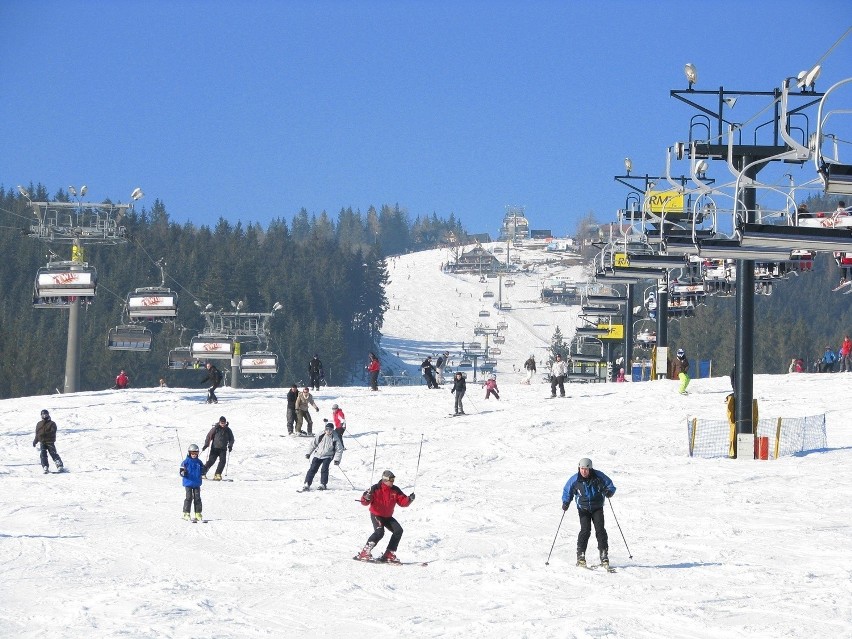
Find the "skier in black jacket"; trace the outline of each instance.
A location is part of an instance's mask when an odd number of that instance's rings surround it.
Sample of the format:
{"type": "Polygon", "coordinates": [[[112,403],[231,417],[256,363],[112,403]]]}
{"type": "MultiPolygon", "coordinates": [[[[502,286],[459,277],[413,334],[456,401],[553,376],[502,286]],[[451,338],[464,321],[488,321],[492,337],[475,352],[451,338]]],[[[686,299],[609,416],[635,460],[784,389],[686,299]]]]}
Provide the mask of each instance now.
{"type": "Polygon", "coordinates": [[[225,417],[221,416],[218,423],[214,424],[206,437],[202,451],[210,447],[211,452],[207,461],[204,465],[202,475],[206,477],[207,471],[211,468],[218,458],[218,465],[215,472],[214,480],[222,480],[222,472],[226,463],[226,452],[231,453],[234,442],[234,436],[225,417]]]}
{"type": "Polygon", "coordinates": [[[293,384],[287,394],[286,426],[288,434],[293,434],[294,426],[296,419],[296,412],[295,403],[299,393],[297,385],[293,384]]]}
{"type": "Polygon", "coordinates": [[[308,370],[310,378],[310,385],[313,390],[318,391],[320,390],[320,381],[323,377],[323,365],[317,354],[315,354],[309,363],[308,370]]]}
{"type": "Polygon", "coordinates": [[[466,383],[464,373],[459,371],[455,373],[451,391],[455,396],[454,411],[454,415],[464,415],[465,413],[463,409],[462,399],[466,391],[466,383]]]}
{"type": "Polygon", "coordinates": [[[210,384],[208,391],[207,403],[218,403],[218,399],[215,394],[215,389],[222,385],[222,381],[224,376],[219,369],[209,362],[206,365],[206,376],[201,381],[201,385],[210,384]]]}
{"type": "Polygon", "coordinates": [[[48,410],[42,410],[40,415],[42,419],[37,423],[33,447],[41,443],[40,454],[40,460],[45,474],[49,472],[48,462],[47,457],[49,452],[59,472],[63,470],[63,463],[56,450],[55,444],[56,438],[57,424],[51,419],[48,410]]]}
{"type": "Polygon", "coordinates": [[[435,378],[435,368],[431,360],[431,356],[427,356],[421,365],[422,372],[427,382],[427,388],[432,389],[437,389],[439,387],[435,378]]]}

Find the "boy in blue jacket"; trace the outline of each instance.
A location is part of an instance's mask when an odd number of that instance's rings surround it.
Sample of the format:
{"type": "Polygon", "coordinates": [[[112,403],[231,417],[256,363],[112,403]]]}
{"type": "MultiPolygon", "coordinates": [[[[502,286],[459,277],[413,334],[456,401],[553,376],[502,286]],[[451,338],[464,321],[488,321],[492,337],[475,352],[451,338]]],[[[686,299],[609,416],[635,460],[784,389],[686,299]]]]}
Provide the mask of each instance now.
{"type": "Polygon", "coordinates": [[[202,511],[202,503],[200,495],[200,488],[202,483],[203,469],[204,464],[199,458],[199,447],[195,444],[191,444],[188,449],[188,453],[186,459],[182,462],[179,472],[182,478],[182,484],[185,488],[186,494],[183,509],[183,518],[190,521],[190,509],[194,501],[195,518],[198,522],[203,520],[202,511]]]}
{"type": "Polygon", "coordinates": [[[605,568],[609,569],[608,552],[608,536],[604,526],[604,517],[603,508],[605,499],[612,496],[616,489],[609,477],[599,470],[593,470],[592,461],[586,457],[579,461],[578,472],[569,479],[564,488],[562,498],[564,511],[568,510],[571,500],[575,500],[580,521],[580,530],[577,542],[577,566],[586,566],[585,553],[590,536],[592,522],[594,524],[601,564],[605,568]]]}

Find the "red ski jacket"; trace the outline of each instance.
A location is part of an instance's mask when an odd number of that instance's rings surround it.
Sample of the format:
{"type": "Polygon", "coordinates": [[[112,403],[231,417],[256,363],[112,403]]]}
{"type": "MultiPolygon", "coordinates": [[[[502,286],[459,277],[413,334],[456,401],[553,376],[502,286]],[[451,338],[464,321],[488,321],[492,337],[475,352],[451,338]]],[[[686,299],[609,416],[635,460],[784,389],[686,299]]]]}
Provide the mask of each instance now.
{"type": "Polygon", "coordinates": [[[403,493],[397,486],[387,486],[384,482],[379,482],[361,496],[361,504],[370,506],[369,510],[371,514],[381,517],[392,517],[395,506],[407,507],[411,502],[410,498],[403,493]]]}

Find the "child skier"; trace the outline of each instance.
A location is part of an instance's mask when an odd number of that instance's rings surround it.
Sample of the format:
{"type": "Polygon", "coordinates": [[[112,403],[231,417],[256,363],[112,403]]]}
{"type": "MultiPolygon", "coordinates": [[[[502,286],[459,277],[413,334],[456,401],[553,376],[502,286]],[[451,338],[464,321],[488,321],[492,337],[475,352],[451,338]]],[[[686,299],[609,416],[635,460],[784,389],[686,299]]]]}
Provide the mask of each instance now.
{"type": "Polygon", "coordinates": [[[498,401],[500,399],[498,391],[496,379],[496,375],[492,373],[483,385],[483,388],[486,388],[486,392],[485,399],[488,400],[492,394],[493,394],[498,401]]]}
{"type": "Polygon", "coordinates": [[[408,507],[415,498],[414,492],[407,496],[394,484],[396,476],[389,470],[384,470],[381,481],[362,494],[361,501],[362,505],[369,505],[371,521],[374,530],[363,549],[354,559],[365,561],[373,561],[371,552],[376,543],[383,537],[386,527],[391,530],[392,535],[385,552],[377,561],[391,563],[400,563],[395,554],[403,532],[402,526],[392,517],[395,506],[408,507]]]}
{"type": "Polygon", "coordinates": [[[334,424],[335,431],[342,441],[343,435],[346,429],[346,421],[345,414],[336,402],[332,407],[333,412],[332,417],[334,424]]]}
{"type": "Polygon", "coordinates": [[[202,483],[203,471],[203,464],[199,458],[199,448],[197,444],[191,444],[188,448],[187,458],[181,464],[179,472],[182,479],[182,484],[185,488],[185,498],[183,508],[183,519],[187,520],[191,520],[190,513],[191,507],[194,502],[195,518],[198,522],[203,520],[202,511],[202,503],[200,493],[200,488],[202,483]]]}

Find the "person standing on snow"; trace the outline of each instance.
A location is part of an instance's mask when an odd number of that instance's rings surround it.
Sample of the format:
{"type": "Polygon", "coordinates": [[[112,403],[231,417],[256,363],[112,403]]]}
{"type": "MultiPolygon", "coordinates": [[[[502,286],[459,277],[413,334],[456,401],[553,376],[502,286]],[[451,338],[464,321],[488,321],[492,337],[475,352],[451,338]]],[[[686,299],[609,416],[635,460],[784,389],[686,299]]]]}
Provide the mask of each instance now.
{"type": "Polygon", "coordinates": [[[395,485],[395,475],[389,470],[384,470],[381,481],[362,494],[361,501],[362,505],[369,506],[371,521],[374,530],[363,549],[354,559],[365,561],[373,560],[372,549],[383,538],[386,528],[391,530],[392,535],[385,552],[377,561],[392,563],[400,563],[395,554],[403,532],[401,525],[393,518],[394,506],[408,507],[415,498],[414,492],[407,496],[395,485]]]}
{"type": "Polygon", "coordinates": [[[380,370],[380,362],[376,355],[372,351],[369,354],[369,362],[366,368],[369,374],[370,386],[371,391],[378,391],[378,377],[380,370]]]}
{"type": "Polygon", "coordinates": [[[122,369],[115,379],[115,384],[113,389],[127,389],[129,385],[130,380],[123,369],[122,369]]]}
{"type": "Polygon", "coordinates": [[[287,394],[286,425],[288,434],[292,435],[294,431],[294,425],[296,421],[296,409],[295,405],[299,392],[296,384],[293,384],[287,394]]]}
{"type": "Polygon", "coordinates": [[[848,335],[846,335],[839,350],[840,358],[840,372],[852,372],[852,346],[852,341],[848,335]]]}
{"type": "Polygon", "coordinates": [[[332,407],[332,418],[334,425],[335,431],[342,441],[346,428],[346,421],[345,414],[336,402],[332,407]]]}
{"type": "Polygon", "coordinates": [[[533,376],[536,372],[536,364],[534,356],[530,354],[530,356],[525,362],[523,366],[526,371],[526,378],[523,384],[529,385],[533,376]]]}
{"type": "Polygon", "coordinates": [[[560,354],[556,354],[555,359],[551,367],[551,398],[556,397],[556,389],[558,385],[561,397],[565,397],[564,382],[568,372],[567,364],[562,359],[560,354]]]}
{"type": "Polygon", "coordinates": [[[609,477],[599,470],[594,470],[590,459],[584,457],[579,461],[577,473],[571,476],[564,487],[562,497],[562,510],[567,511],[572,500],[576,503],[580,524],[580,530],[577,541],[577,566],[586,566],[585,554],[590,536],[592,523],[594,525],[601,565],[608,569],[608,536],[605,529],[603,508],[605,499],[613,496],[616,489],[609,477]]]}
{"type": "Polygon", "coordinates": [[[313,390],[318,391],[320,390],[320,381],[323,377],[323,366],[317,354],[314,354],[313,358],[309,361],[308,369],[310,380],[310,385],[313,390]]]}
{"type": "Polygon", "coordinates": [[[187,458],[181,463],[179,473],[182,478],[182,484],[185,489],[185,498],[183,508],[183,519],[190,520],[190,514],[191,508],[194,503],[195,515],[197,521],[203,520],[202,511],[202,503],[200,493],[200,489],[204,472],[204,466],[199,457],[199,447],[195,444],[191,444],[188,448],[187,458]]]}
{"type": "Polygon", "coordinates": [[[498,401],[500,398],[498,393],[499,389],[497,388],[496,375],[492,373],[482,386],[486,388],[486,392],[485,399],[488,400],[492,394],[493,394],[498,401]]]}
{"type": "Polygon", "coordinates": [[[295,433],[302,436],[302,424],[304,419],[307,423],[307,436],[313,436],[312,428],[313,422],[308,409],[313,406],[316,412],[320,411],[314,400],[309,388],[305,387],[298,395],[295,402],[296,418],[295,433]]]}
{"type": "Polygon", "coordinates": [[[438,356],[435,367],[436,373],[436,380],[438,385],[442,385],[445,381],[443,375],[445,367],[449,358],[449,352],[445,351],[444,353],[438,356]]]}
{"type": "Polygon", "coordinates": [[[421,371],[427,383],[427,389],[435,389],[439,388],[434,375],[435,368],[431,361],[431,356],[427,356],[421,365],[421,371]]]}
{"type": "Polygon", "coordinates": [[[326,490],[329,476],[329,466],[332,460],[336,466],[340,464],[344,448],[342,442],[334,429],[333,423],[326,421],[324,432],[316,436],[308,454],[304,457],[312,461],[306,475],[303,491],[309,490],[317,470],[322,468],[321,473],[319,490],[326,490]]]}
{"type": "Polygon", "coordinates": [[[457,371],[454,376],[453,385],[450,392],[455,395],[454,408],[454,415],[464,415],[462,400],[466,391],[466,380],[463,372],[457,371]]]}
{"type": "Polygon", "coordinates": [[[673,366],[673,373],[680,381],[680,385],[679,390],[680,394],[684,395],[688,394],[686,389],[690,381],[689,370],[689,362],[685,355],[685,351],[682,349],[678,349],[676,355],[676,359],[673,366]]]}
{"type": "Polygon", "coordinates": [[[202,474],[206,477],[207,471],[211,468],[218,457],[218,464],[213,478],[216,482],[222,479],[222,472],[226,463],[226,452],[231,453],[234,442],[234,436],[225,417],[221,416],[218,423],[214,424],[206,436],[204,445],[202,451],[210,447],[211,451],[207,461],[204,465],[202,474]]]}
{"type": "Polygon", "coordinates": [[[215,366],[209,362],[206,365],[206,375],[200,382],[201,385],[210,384],[208,391],[208,395],[206,403],[218,403],[218,399],[215,394],[215,389],[222,385],[224,374],[215,366]]]}
{"type": "Polygon", "coordinates": [[[35,437],[33,443],[33,447],[40,443],[40,460],[44,473],[48,473],[49,469],[47,457],[49,453],[55,464],[59,472],[63,471],[64,467],[62,460],[58,454],[55,446],[57,429],[56,423],[51,419],[48,411],[44,408],[40,414],[41,419],[36,426],[35,437]]]}

